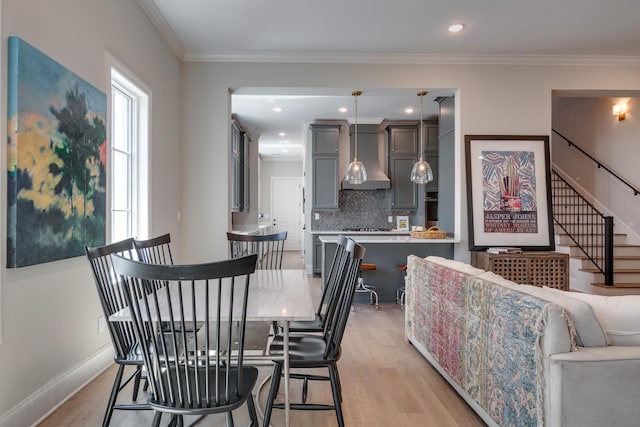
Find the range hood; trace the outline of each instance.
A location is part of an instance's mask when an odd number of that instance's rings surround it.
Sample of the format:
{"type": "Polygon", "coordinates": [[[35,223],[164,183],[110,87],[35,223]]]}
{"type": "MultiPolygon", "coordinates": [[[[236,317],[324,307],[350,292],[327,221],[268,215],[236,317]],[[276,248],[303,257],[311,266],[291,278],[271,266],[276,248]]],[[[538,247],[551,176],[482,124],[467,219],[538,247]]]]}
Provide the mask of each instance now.
{"type": "MultiPolygon", "coordinates": [[[[358,127],[358,160],[362,162],[367,172],[367,181],[361,184],[352,184],[344,180],[342,180],[342,190],[367,190],[390,189],[390,181],[384,170],[385,160],[385,155],[384,144],[380,143],[380,136],[377,124],[368,124],[364,125],[360,124],[358,127]]],[[[354,144],[354,124],[349,127],[350,133],[350,142],[349,161],[353,160],[354,144]]]]}

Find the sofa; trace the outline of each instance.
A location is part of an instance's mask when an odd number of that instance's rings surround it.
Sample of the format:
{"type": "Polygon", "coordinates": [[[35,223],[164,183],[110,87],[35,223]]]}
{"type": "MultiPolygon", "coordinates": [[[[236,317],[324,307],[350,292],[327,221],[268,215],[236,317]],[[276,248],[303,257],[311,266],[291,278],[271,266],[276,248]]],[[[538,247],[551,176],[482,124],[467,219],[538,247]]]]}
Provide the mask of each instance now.
{"type": "Polygon", "coordinates": [[[437,257],[422,258],[411,255],[407,261],[405,320],[406,339],[428,360],[482,419],[490,426],[640,426],[640,296],[606,297],[582,294],[513,283],[493,273],[481,270],[464,263],[437,257]]]}

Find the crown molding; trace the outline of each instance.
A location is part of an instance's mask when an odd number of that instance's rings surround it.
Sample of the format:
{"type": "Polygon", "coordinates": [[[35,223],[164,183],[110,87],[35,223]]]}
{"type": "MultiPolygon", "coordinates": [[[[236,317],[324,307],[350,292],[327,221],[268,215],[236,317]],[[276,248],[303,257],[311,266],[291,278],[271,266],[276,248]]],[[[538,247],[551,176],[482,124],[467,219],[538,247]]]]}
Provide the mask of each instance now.
{"type": "Polygon", "coordinates": [[[262,52],[258,53],[236,53],[202,54],[186,53],[183,57],[184,62],[262,62],[281,63],[285,62],[298,63],[364,63],[387,64],[434,64],[453,65],[457,64],[472,65],[535,65],[594,66],[640,66],[640,57],[634,56],[569,55],[488,55],[466,54],[386,54],[342,53],[320,52],[316,53],[302,52],[262,52]]]}
{"type": "Polygon", "coordinates": [[[179,59],[183,59],[185,55],[186,51],[185,49],[175,34],[171,27],[165,19],[160,11],[152,0],[135,0],[159,32],[179,59]]]}

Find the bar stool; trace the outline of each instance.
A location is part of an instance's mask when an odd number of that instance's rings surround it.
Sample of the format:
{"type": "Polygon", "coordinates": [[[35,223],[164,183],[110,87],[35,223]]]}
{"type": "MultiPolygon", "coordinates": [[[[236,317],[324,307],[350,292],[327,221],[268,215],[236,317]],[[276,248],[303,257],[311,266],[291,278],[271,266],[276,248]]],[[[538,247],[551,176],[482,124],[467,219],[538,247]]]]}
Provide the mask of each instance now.
{"type": "MultiPolygon", "coordinates": [[[[405,299],[405,286],[403,286],[397,289],[396,298],[396,303],[401,305],[401,308],[404,309],[405,299]]],[[[405,271],[407,270],[407,266],[406,264],[404,265],[397,265],[396,268],[400,271],[405,271]]]]}
{"type": "Polygon", "coordinates": [[[376,308],[379,308],[378,299],[378,295],[376,287],[369,284],[365,284],[362,275],[362,271],[373,271],[377,269],[376,264],[372,263],[362,263],[359,270],[358,277],[358,282],[355,291],[357,293],[369,293],[370,304],[375,304],[376,308]]]}

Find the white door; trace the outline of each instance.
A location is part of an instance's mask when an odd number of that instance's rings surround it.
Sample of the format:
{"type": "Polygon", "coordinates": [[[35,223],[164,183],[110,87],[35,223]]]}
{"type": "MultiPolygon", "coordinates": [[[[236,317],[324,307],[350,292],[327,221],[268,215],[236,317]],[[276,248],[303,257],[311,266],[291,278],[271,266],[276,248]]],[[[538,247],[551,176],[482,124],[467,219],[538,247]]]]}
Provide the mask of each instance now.
{"type": "Polygon", "coordinates": [[[273,233],[277,232],[288,231],[287,238],[285,242],[285,250],[301,250],[302,222],[301,224],[302,212],[302,178],[280,177],[271,177],[271,214],[273,229],[273,233]]]}

